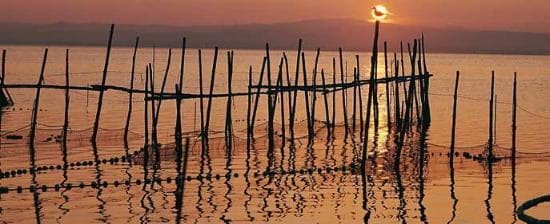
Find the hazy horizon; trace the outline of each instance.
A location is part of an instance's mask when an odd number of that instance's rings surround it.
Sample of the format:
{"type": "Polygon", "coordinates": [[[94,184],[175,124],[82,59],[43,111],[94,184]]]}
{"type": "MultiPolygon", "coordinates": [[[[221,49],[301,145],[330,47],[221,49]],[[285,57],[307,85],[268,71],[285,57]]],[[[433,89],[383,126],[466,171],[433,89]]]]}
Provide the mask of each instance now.
{"type": "Polygon", "coordinates": [[[63,22],[78,23],[106,23],[148,25],[190,26],[203,25],[269,24],[319,19],[352,19],[366,21],[370,19],[369,9],[376,4],[383,4],[388,7],[390,14],[386,23],[444,28],[461,28],[479,30],[499,30],[541,33],[548,33],[550,22],[544,17],[550,13],[550,2],[543,0],[532,0],[527,3],[519,0],[457,1],[449,1],[442,5],[440,0],[425,0],[413,1],[399,0],[387,1],[375,0],[371,1],[347,0],[336,2],[325,0],[304,0],[300,1],[282,0],[267,0],[259,2],[252,0],[229,0],[225,1],[207,0],[190,0],[186,1],[168,0],[157,1],[149,0],[120,0],[116,1],[96,0],[82,0],[78,1],[64,0],[28,0],[23,3],[17,0],[3,0],[0,5],[5,10],[0,16],[0,21],[15,23],[37,23],[42,24],[63,22]]]}

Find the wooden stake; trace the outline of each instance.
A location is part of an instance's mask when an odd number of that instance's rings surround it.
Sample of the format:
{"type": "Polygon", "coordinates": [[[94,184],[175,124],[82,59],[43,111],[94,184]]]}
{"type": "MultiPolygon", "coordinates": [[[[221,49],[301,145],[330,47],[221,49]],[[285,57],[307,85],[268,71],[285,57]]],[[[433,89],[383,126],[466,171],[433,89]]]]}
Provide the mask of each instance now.
{"type": "Polygon", "coordinates": [[[357,82],[358,84],[357,75],[357,68],[354,68],[353,73],[353,97],[352,116],[352,132],[355,137],[356,126],[356,122],[357,104],[357,86],[358,88],[357,82]]]}
{"type": "Polygon", "coordinates": [[[201,152],[201,156],[203,156],[205,152],[206,146],[205,130],[204,119],[204,103],[203,82],[202,61],[202,52],[199,48],[198,52],[199,68],[199,89],[200,99],[199,97],[200,105],[200,123],[201,127],[200,128],[201,148],[202,148],[201,152]]]}
{"type": "MultiPolygon", "coordinates": [[[[333,88],[332,95],[332,120],[331,118],[332,124],[332,133],[334,133],[334,131],[336,124],[336,93],[335,88],[333,88]]],[[[333,85],[336,85],[336,60],[333,56],[332,65],[332,81],[333,85]]]]}
{"type": "Polygon", "coordinates": [[[321,74],[323,89],[324,106],[325,110],[325,121],[327,129],[327,133],[331,134],[330,133],[331,126],[328,104],[328,98],[327,94],[328,94],[326,87],[326,83],[325,78],[324,69],[321,69],[321,74]]]}
{"type": "Polygon", "coordinates": [[[149,70],[150,66],[148,64],[146,67],[145,74],[146,78],[144,88],[145,92],[144,96],[144,132],[145,138],[144,149],[146,149],[148,147],[149,143],[149,137],[148,118],[148,102],[145,98],[147,98],[149,94],[148,90],[149,88],[149,78],[150,78],[149,74],[149,70]]]}
{"type": "MultiPolygon", "coordinates": [[[[315,119],[316,107],[317,93],[315,90],[311,93],[313,94],[312,98],[311,117],[311,132],[314,134],[316,120],[315,119]]],[[[313,86],[316,86],[317,84],[317,75],[318,67],[320,52],[320,48],[317,48],[317,50],[314,67],[313,76],[313,86]]]]}
{"type": "Polygon", "coordinates": [[[385,90],[386,96],[386,106],[387,120],[388,128],[391,124],[391,118],[390,113],[391,115],[390,107],[390,103],[389,90],[390,92],[389,85],[389,80],[388,67],[387,48],[387,42],[384,42],[384,54],[385,72],[385,77],[386,81],[385,85],[386,91],[385,90]]]}
{"type": "Polygon", "coordinates": [[[228,93],[226,109],[226,113],[225,132],[226,145],[228,148],[229,155],[231,155],[230,150],[231,152],[231,146],[233,145],[232,138],[233,133],[232,132],[233,127],[232,126],[232,86],[233,64],[233,54],[232,50],[227,52],[228,64],[228,80],[227,85],[228,89],[228,93]]]}
{"type": "Polygon", "coordinates": [[[268,93],[268,108],[267,106],[268,112],[268,134],[269,146],[269,150],[272,150],[274,143],[273,135],[274,133],[274,120],[273,122],[274,116],[274,106],[275,102],[272,101],[274,101],[271,93],[272,90],[270,60],[269,48],[269,44],[266,43],[266,55],[267,71],[268,93]]]}
{"type": "Polygon", "coordinates": [[[517,74],[515,71],[514,76],[513,87],[513,91],[512,118],[512,158],[515,162],[516,154],[516,131],[517,127],[516,125],[516,121],[517,97],[517,74]]]}
{"type": "Polygon", "coordinates": [[[452,164],[454,160],[455,146],[455,139],[456,119],[457,106],[458,98],[458,89],[459,85],[460,73],[458,70],[456,73],[455,85],[454,92],[453,110],[452,119],[451,140],[449,156],[451,165],[452,164]]]}
{"type": "Polygon", "coordinates": [[[176,160],[178,173],[181,172],[180,165],[181,167],[182,149],[182,138],[181,117],[181,88],[177,83],[175,86],[176,96],[177,94],[176,101],[176,119],[175,130],[174,134],[176,147],[177,158],[176,160]]]}
{"type": "Polygon", "coordinates": [[[134,85],[135,67],[137,51],[139,43],[139,37],[136,38],[132,60],[131,74],[130,81],[130,88],[128,106],[128,111],[127,116],[124,133],[124,138],[125,144],[127,147],[128,143],[128,135],[131,118],[131,116],[133,108],[133,97],[134,85]]]}
{"type": "Polygon", "coordinates": [[[101,113],[103,101],[104,92],[104,88],[106,83],[109,62],[112,43],[112,39],[114,31],[114,24],[112,24],[110,30],[107,49],[106,58],[103,73],[100,92],[99,93],[99,99],[96,114],[93,130],[92,138],[92,142],[95,142],[97,138],[97,132],[98,132],[101,113]]]}
{"type": "MultiPolygon", "coordinates": [[[[363,127],[364,125],[363,109],[362,90],[362,85],[359,85],[358,89],[359,101],[360,128],[360,138],[362,138],[364,129],[363,127]]],[[[357,76],[356,79],[360,81],[361,80],[360,71],[361,71],[360,66],[359,55],[356,55],[357,76]]]]}
{"type": "MultiPolygon", "coordinates": [[[[261,94],[261,89],[259,88],[257,88],[256,96],[255,98],[254,105],[252,113],[250,128],[250,132],[253,137],[254,134],[254,129],[256,117],[259,101],[261,94]]],[[[265,57],[264,56],[263,60],[258,83],[258,87],[262,85],[265,68],[267,62],[267,58],[265,57]]]]}
{"type": "Polygon", "coordinates": [[[247,146],[251,145],[250,144],[251,130],[251,98],[252,94],[251,90],[252,82],[252,66],[249,66],[248,82],[247,107],[247,146]]]}
{"type": "Polygon", "coordinates": [[[401,121],[400,116],[401,118],[400,110],[401,112],[400,106],[401,100],[400,102],[399,89],[399,62],[397,59],[397,54],[395,53],[394,52],[395,71],[395,86],[394,91],[395,91],[394,95],[395,99],[394,101],[395,107],[395,111],[394,120],[395,120],[397,124],[397,128],[401,126],[401,121]]]}
{"type": "MultiPolygon", "coordinates": [[[[290,120],[289,127],[290,129],[291,139],[294,139],[294,129],[295,117],[297,100],[298,90],[296,87],[294,90],[292,104],[292,111],[289,115],[290,120]]],[[[302,39],[299,39],[299,44],[297,52],[296,63],[295,75],[294,84],[295,87],[298,86],[299,76],[300,68],[299,70],[300,64],[300,60],[302,48],[302,39]]]]}
{"type": "Polygon", "coordinates": [[[30,134],[30,140],[29,142],[31,146],[34,145],[35,135],[36,130],[38,113],[39,109],[39,103],[41,88],[44,81],[44,75],[48,52],[48,48],[46,48],[44,52],[44,55],[41,70],[39,77],[39,79],[37,85],[36,94],[34,102],[32,117],[31,127],[30,134]]]}
{"type": "Polygon", "coordinates": [[[66,67],[65,78],[65,83],[66,87],[65,94],[65,103],[64,120],[62,136],[63,140],[63,150],[67,150],[67,140],[69,116],[69,105],[70,101],[69,94],[69,88],[70,84],[69,75],[69,49],[66,49],[66,64],[65,69],[66,67]]]}
{"type": "Polygon", "coordinates": [[[205,135],[207,142],[208,140],[208,136],[210,121],[212,105],[212,98],[215,82],[216,69],[218,53],[218,47],[215,47],[214,54],[214,59],[212,67],[212,71],[210,83],[210,89],[208,98],[208,102],[205,129],[205,135]]]}
{"type": "MultiPolygon", "coordinates": [[[[309,100],[308,91],[306,90],[304,90],[304,94],[306,110],[306,114],[308,131],[308,140],[312,140],[313,136],[312,123],[311,119],[310,104],[309,100]]],[[[305,56],[304,52],[302,52],[302,58],[303,78],[303,83],[306,88],[307,88],[308,85],[307,80],[307,71],[306,67],[305,56]]]]}
{"type": "MultiPolygon", "coordinates": [[[[342,99],[343,113],[344,119],[345,133],[346,138],[348,134],[348,123],[347,110],[345,92],[345,88],[342,88],[342,99]]],[[[344,83],[344,78],[343,59],[342,50],[343,49],[339,48],[339,52],[340,64],[341,82],[343,86],[344,83]]]]}
{"type": "Polygon", "coordinates": [[[491,82],[491,86],[489,108],[489,130],[488,149],[488,155],[487,160],[489,161],[493,161],[491,160],[495,159],[493,152],[493,132],[494,122],[493,124],[494,109],[493,104],[494,106],[494,85],[495,73],[496,72],[492,71],[491,82]]]}
{"type": "MultiPolygon", "coordinates": [[[[282,59],[281,57],[281,62],[279,70],[279,74],[277,84],[277,88],[280,92],[280,102],[281,126],[281,135],[282,145],[283,147],[286,143],[286,138],[285,115],[285,111],[284,104],[285,106],[284,99],[284,91],[281,90],[281,88],[284,84],[283,83],[283,74],[282,67],[284,60],[284,56],[282,59]]],[[[288,66],[287,68],[287,75],[288,73],[288,66]]]]}

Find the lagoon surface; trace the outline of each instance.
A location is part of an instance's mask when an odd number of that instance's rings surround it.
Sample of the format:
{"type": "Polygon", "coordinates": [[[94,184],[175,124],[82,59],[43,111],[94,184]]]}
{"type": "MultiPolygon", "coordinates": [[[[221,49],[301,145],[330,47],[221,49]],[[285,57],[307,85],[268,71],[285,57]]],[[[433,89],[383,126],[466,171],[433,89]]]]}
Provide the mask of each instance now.
{"type": "MultiPolygon", "coordinates": [[[[159,142],[165,146],[160,167],[144,166],[138,161],[108,161],[138,151],[144,145],[144,97],[135,93],[128,146],[124,146],[123,134],[128,106],[128,93],[105,91],[98,143],[95,150],[90,141],[98,97],[97,92],[70,91],[69,140],[66,152],[54,138],[61,133],[64,117],[64,90],[42,89],[34,161],[31,160],[28,137],[35,89],[9,89],[15,105],[2,110],[1,119],[0,168],[2,172],[47,166],[46,170],[0,179],[0,185],[9,188],[11,192],[0,195],[0,223],[105,223],[169,222],[200,223],[238,222],[277,223],[359,223],[366,219],[371,223],[522,223],[513,211],[523,202],[549,193],[550,139],[547,132],[550,122],[550,56],[454,54],[427,54],[428,70],[434,75],[430,81],[431,124],[425,135],[410,139],[397,156],[392,131],[387,124],[385,86],[379,85],[380,126],[369,131],[367,181],[363,183],[361,174],[349,168],[357,163],[357,153],[362,147],[353,137],[344,138],[341,94],[336,95],[336,129],[334,139],[327,138],[323,122],[316,122],[318,133],[311,148],[301,136],[306,136],[303,106],[296,110],[297,134],[294,144],[277,142],[275,152],[268,156],[266,132],[267,105],[265,95],[260,100],[256,124],[257,137],[249,151],[246,146],[246,97],[235,97],[232,106],[235,146],[228,151],[224,146],[223,132],[226,118],[226,98],[213,99],[210,147],[205,155],[197,134],[200,128],[199,100],[187,99],[182,102],[183,135],[190,137],[189,162],[183,195],[177,194],[175,156],[169,146],[174,142],[175,100],[163,101],[158,126],[159,142]],[[495,149],[497,156],[508,157],[511,147],[512,87],[514,71],[518,73],[517,145],[518,157],[515,164],[506,158],[490,165],[468,158],[464,153],[475,155],[483,152],[488,139],[490,80],[493,69],[496,77],[495,93],[497,100],[495,149]],[[454,82],[457,69],[461,72],[457,113],[456,150],[459,154],[450,167],[448,155],[450,140],[454,82]],[[45,191],[28,192],[29,186],[51,186],[45,191]],[[146,178],[161,178],[161,183],[140,183],[146,178]],[[278,172],[274,175],[262,175],[268,167],[278,172]],[[98,165],[87,161],[107,159],[98,165]],[[27,189],[17,194],[17,185],[27,189]],[[92,182],[106,185],[91,188],[92,182]],[[23,139],[7,139],[17,135],[23,139]],[[69,169],[56,168],[65,164],[69,169]],[[71,182],[72,189],[65,188],[71,182]]],[[[34,46],[0,46],[7,51],[5,84],[37,84],[44,48],[34,46]]],[[[86,86],[100,84],[105,57],[105,48],[70,46],[70,85],[86,86]]],[[[252,66],[254,83],[258,81],[264,50],[234,50],[233,92],[247,92],[248,68],[252,66]]],[[[140,48],[137,55],[135,88],[142,89],[145,83],[144,67],[154,59],[155,85],[159,90],[166,66],[168,49],[140,48]]],[[[129,86],[133,48],[113,48],[107,80],[108,85],[129,86]]],[[[51,47],[46,65],[45,84],[65,85],[65,47],[51,47]]],[[[187,49],[183,92],[199,94],[197,49],[187,49]]],[[[356,53],[361,57],[360,77],[367,80],[370,54],[363,52],[343,52],[348,81],[352,79],[356,53]]],[[[227,92],[227,59],[225,50],[220,50],[214,93],[227,92]]],[[[180,49],[174,49],[166,87],[166,92],[173,92],[179,76],[180,49]]],[[[327,82],[332,84],[332,60],[339,52],[321,52],[318,68],[328,74],[327,82]]],[[[205,91],[209,87],[213,50],[207,49],[202,51],[205,91]]],[[[532,216],[549,219],[548,203],[528,211],[532,216]]],[[[272,71],[276,73],[282,50],[272,50],[272,71]]],[[[291,74],[295,71],[296,52],[291,50],[287,52],[291,74]]],[[[306,51],[307,70],[313,70],[315,51],[306,51]]],[[[319,120],[323,120],[325,112],[320,95],[315,109],[319,120]]],[[[378,77],[384,77],[383,55],[379,56],[378,77]]],[[[276,131],[284,123],[276,111],[276,131]]],[[[352,112],[351,97],[348,97],[348,113],[352,112]]],[[[304,104],[303,99],[298,98],[298,105],[304,104]]]]}

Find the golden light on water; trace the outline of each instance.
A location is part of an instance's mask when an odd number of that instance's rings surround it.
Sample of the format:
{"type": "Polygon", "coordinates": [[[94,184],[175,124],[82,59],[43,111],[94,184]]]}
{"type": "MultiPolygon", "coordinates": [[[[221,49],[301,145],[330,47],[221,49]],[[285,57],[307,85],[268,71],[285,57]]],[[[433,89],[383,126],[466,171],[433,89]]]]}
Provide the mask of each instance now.
{"type": "Polygon", "coordinates": [[[386,7],[382,5],[377,5],[373,7],[371,11],[372,17],[376,20],[381,21],[387,18],[388,14],[388,11],[386,7]]]}

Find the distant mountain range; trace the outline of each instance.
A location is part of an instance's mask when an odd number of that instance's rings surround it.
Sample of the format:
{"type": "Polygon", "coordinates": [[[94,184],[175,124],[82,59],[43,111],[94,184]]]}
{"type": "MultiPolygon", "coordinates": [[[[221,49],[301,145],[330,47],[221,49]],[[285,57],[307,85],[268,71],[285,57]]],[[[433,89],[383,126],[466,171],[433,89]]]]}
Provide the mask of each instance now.
{"type": "MultiPolygon", "coordinates": [[[[115,46],[132,46],[136,36],[140,36],[142,46],[151,46],[153,42],[160,47],[180,47],[182,37],[187,37],[189,47],[200,48],[210,48],[216,46],[223,48],[238,49],[263,49],[266,42],[270,42],[270,47],[274,49],[295,49],[299,38],[303,38],[305,49],[313,49],[319,47],[324,50],[335,50],[342,46],[345,50],[360,51],[371,50],[374,24],[363,21],[347,19],[331,19],[329,20],[312,20],[286,23],[209,26],[190,26],[182,27],[159,25],[116,25],[114,42],[115,46]]],[[[426,38],[426,47],[429,52],[456,53],[528,54],[539,54],[550,55],[550,33],[536,33],[501,31],[488,31],[472,30],[464,28],[436,28],[389,24],[381,24],[381,40],[388,41],[390,51],[397,48],[400,41],[409,41],[423,33],[426,38]]],[[[49,24],[34,24],[0,23],[0,44],[7,45],[75,45],[98,46],[105,45],[108,34],[109,24],[82,24],[61,23],[49,24]]]]}

